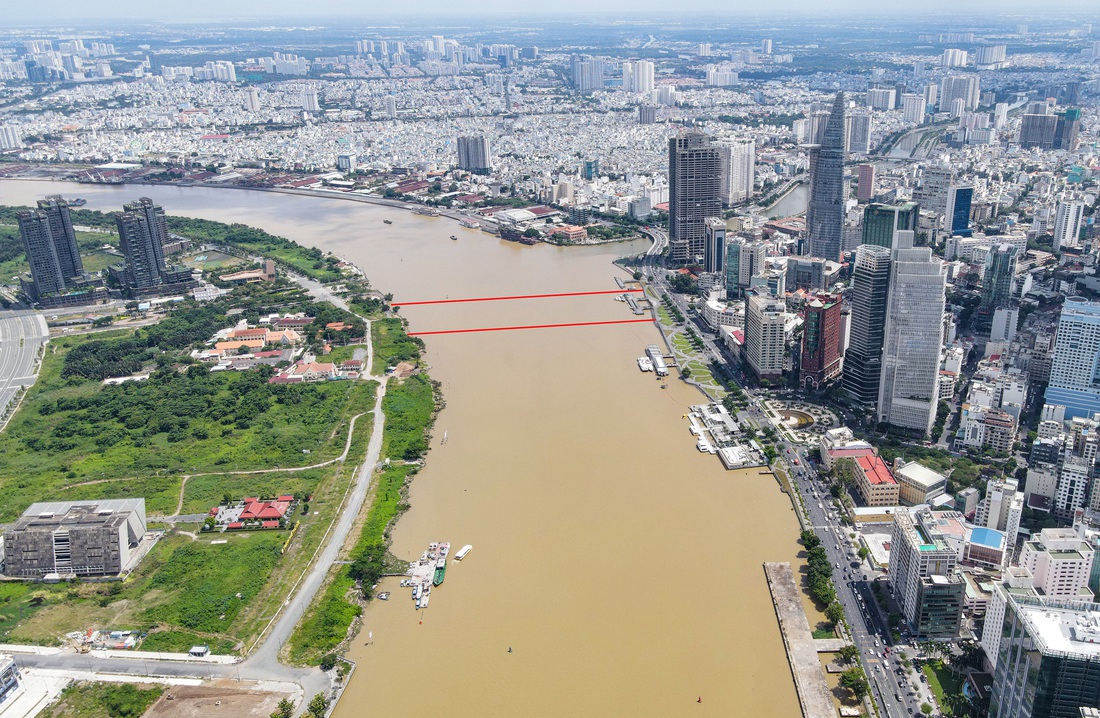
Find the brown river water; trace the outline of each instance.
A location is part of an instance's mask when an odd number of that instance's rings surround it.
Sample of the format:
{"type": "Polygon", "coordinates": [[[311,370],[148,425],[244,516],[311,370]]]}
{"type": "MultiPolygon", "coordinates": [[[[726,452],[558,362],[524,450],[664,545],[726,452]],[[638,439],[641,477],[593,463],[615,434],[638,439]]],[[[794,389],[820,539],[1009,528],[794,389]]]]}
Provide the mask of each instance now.
{"type": "MultiPolygon", "coordinates": [[[[418,612],[394,579],[382,586],[394,592],[389,602],[376,601],[364,611],[364,627],[347,654],[358,666],[335,713],[336,718],[409,712],[441,716],[798,716],[800,711],[763,570],[764,561],[796,561],[798,526],[789,501],[772,477],[754,471],[726,472],[716,457],[698,453],[683,414],[703,396],[674,378],[663,391],[652,374],[640,373],[634,360],[661,337],[650,324],[426,336],[431,375],[442,383],[446,406],[439,416],[427,464],[411,486],[411,507],[393,531],[393,553],[412,561],[434,540],[475,547],[463,562],[450,562],[445,583],[433,592],[429,608],[418,612]]],[[[140,196],[150,196],[170,213],[252,224],[301,243],[333,251],[361,266],[375,287],[401,301],[617,289],[612,258],[646,249],[643,243],[564,248],[516,245],[447,220],[348,201],[222,189],[155,187],[100,188],[64,183],[0,181],[0,204],[29,204],[47,193],[86,197],[88,209],[113,210],[140,196]]],[[[412,331],[633,319],[625,304],[600,296],[406,307],[412,331]]]]}

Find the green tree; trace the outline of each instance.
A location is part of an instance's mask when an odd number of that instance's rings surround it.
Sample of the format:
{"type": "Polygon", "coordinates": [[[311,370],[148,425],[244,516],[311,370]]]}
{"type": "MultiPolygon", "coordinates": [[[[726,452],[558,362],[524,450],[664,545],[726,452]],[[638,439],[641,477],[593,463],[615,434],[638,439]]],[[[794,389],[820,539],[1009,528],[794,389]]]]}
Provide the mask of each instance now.
{"type": "Polygon", "coordinates": [[[931,715],[933,711],[933,707],[927,703],[922,703],[920,707],[921,713],[925,715],[931,715]]]}
{"type": "Polygon", "coordinates": [[[833,624],[835,625],[841,622],[844,617],[844,610],[840,603],[834,602],[827,607],[825,611],[826,618],[833,624]]]}
{"type": "Polygon", "coordinates": [[[845,671],[840,678],[840,685],[853,693],[857,700],[862,700],[868,693],[870,689],[862,671],[859,667],[854,667],[845,671]]]}
{"type": "Polygon", "coordinates": [[[270,718],[293,718],[294,710],[294,703],[285,697],[279,703],[275,711],[271,714],[270,718]]]}
{"type": "Polygon", "coordinates": [[[838,652],[838,656],[847,663],[851,664],[856,662],[859,656],[859,648],[853,644],[846,644],[838,652]]]}
{"type": "Polygon", "coordinates": [[[328,705],[328,701],[323,693],[317,693],[311,700],[307,707],[308,714],[314,718],[324,718],[328,705]]]}

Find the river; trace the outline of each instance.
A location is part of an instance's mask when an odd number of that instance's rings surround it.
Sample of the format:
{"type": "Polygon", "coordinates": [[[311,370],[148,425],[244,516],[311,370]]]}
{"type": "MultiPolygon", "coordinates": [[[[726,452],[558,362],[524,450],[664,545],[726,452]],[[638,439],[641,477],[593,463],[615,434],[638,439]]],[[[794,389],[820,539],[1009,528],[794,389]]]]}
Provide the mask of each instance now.
{"type": "Polygon", "coordinates": [[[780,218],[794,216],[805,212],[807,208],[809,195],[809,181],[801,182],[774,204],[767,209],[767,217],[772,218],[780,218]]]}
{"type": "MultiPolygon", "coordinates": [[[[651,375],[638,372],[634,359],[660,337],[649,324],[428,336],[426,357],[446,399],[426,466],[411,485],[411,508],[393,532],[393,552],[413,560],[434,540],[475,546],[464,562],[451,564],[444,585],[433,592],[430,608],[418,613],[395,581],[390,602],[375,602],[364,612],[364,628],[348,652],[358,668],[335,714],[336,718],[411,712],[451,716],[538,716],[799,715],[799,707],[761,563],[798,560],[797,527],[790,503],[769,474],[724,471],[717,457],[699,454],[682,416],[702,395],[675,379],[663,391],[651,375]]],[[[442,220],[355,202],[224,189],[155,187],[100,188],[58,183],[0,181],[0,204],[28,204],[49,192],[88,198],[88,209],[113,210],[139,196],[150,196],[170,213],[252,224],[300,242],[336,252],[361,266],[377,289],[395,294],[395,301],[614,289],[612,258],[644,249],[643,244],[584,247],[521,246],[442,220]]],[[[408,307],[403,310],[415,331],[635,318],[624,305],[604,296],[408,307]]]]}

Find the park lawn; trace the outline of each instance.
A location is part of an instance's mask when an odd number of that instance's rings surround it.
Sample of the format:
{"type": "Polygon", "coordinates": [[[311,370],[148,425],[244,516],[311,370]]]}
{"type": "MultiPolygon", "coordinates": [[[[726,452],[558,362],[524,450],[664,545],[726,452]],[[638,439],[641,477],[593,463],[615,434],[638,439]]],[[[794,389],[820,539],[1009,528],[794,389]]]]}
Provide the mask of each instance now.
{"type": "Polygon", "coordinates": [[[224,646],[238,636],[238,615],[266,584],[280,560],[282,546],[288,535],[284,530],[205,535],[196,541],[183,534],[170,534],[161,539],[129,579],[122,582],[60,584],[41,597],[42,605],[37,612],[9,631],[8,641],[37,643],[59,639],[69,632],[91,629],[133,630],[145,631],[154,628],[189,631],[192,641],[224,646]],[[214,545],[210,540],[226,540],[226,544],[214,545]]]}
{"type": "Polygon", "coordinates": [[[109,387],[92,380],[60,378],[66,353],[85,342],[128,335],[124,330],[87,337],[71,337],[49,344],[39,379],[0,439],[0,520],[11,520],[31,502],[48,498],[80,498],[146,495],[151,513],[175,509],[181,474],[309,466],[338,457],[344,448],[350,417],[373,408],[375,383],[359,381],[320,382],[306,385],[272,386],[254,372],[189,373],[168,372],[161,378],[109,387]]]}
{"type": "Polygon", "coordinates": [[[934,663],[927,662],[922,665],[922,670],[928,678],[929,684],[941,709],[944,705],[944,696],[962,692],[963,681],[953,675],[947,667],[940,662],[934,663]]]}
{"type": "Polygon", "coordinates": [[[158,684],[142,684],[78,681],[65,688],[56,702],[46,708],[42,713],[43,718],[140,718],[157,699],[164,693],[166,686],[158,684]]]}

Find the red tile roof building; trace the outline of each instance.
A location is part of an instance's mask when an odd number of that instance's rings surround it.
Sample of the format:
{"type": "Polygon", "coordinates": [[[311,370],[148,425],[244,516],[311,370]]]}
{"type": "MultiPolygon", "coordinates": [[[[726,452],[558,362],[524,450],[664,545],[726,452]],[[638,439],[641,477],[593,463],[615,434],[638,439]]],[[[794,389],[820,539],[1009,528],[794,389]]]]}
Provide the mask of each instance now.
{"type": "Polygon", "coordinates": [[[880,456],[875,455],[857,457],[856,462],[859,469],[856,473],[856,487],[866,506],[896,506],[899,502],[899,484],[890,472],[887,465],[880,456]]]}

